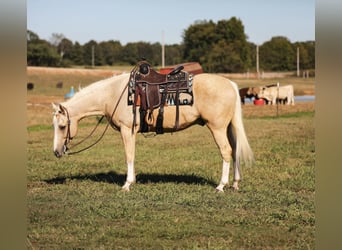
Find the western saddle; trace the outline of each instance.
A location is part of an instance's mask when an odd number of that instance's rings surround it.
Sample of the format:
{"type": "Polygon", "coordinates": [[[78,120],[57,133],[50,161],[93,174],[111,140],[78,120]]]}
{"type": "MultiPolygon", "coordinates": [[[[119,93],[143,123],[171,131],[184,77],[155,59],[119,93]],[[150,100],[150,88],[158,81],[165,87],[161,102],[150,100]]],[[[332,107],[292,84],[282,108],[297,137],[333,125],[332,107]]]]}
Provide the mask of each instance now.
{"type": "Polygon", "coordinates": [[[176,67],[169,74],[162,74],[155,71],[147,61],[143,60],[143,61],[138,62],[130,74],[128,94],[128,105],[133,105],[133,126],[132,131],[136,124],[136,107],[140,106],[139,110],[140,114],[140,133],[149,132],[150,128],[150,125],[153,125],[153,110],[159,108],[156,124],[156,134],[164,134],[163,123],[164,105],[176,107],[176,113],[174,130],[176,131],[179,127],[179,105],[192,105],[193,103],[192,84],[193,76],[187,72],[183,71],[183,66],[176,67]],[[180,99],[180,93],[185,93],[186,98],[180,99]]]}

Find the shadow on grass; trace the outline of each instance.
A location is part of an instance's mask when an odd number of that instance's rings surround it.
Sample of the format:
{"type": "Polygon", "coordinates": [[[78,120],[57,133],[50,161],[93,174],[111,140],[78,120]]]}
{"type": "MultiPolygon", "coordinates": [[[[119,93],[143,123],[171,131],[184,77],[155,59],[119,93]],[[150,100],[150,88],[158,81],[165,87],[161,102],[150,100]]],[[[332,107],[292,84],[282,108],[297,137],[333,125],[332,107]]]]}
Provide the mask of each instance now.
{"type": "MultiPolygon", "coordinates": [[[[167,174],[159,174],[155,173],[153,174],[138,174],[136,177],[137,183],[143,184],[152,183],[182,183],[189,184],[206,185],[210,185],[214,187],[216,186],[216,183],[209,179],[208,179],[194,175],[189,175],[167,174]]],[[[113,171],[109,171],[111,172],[105,173],[92,174],[86,175],[62,176],[50,179],[44,180],[47,184],[65,184],[67,179],[74,180],[90,180],[96,182],[101,182],[115,184],[122,186],[125,182],[126,178],[126,174],[119,174],[113,171]]]]}

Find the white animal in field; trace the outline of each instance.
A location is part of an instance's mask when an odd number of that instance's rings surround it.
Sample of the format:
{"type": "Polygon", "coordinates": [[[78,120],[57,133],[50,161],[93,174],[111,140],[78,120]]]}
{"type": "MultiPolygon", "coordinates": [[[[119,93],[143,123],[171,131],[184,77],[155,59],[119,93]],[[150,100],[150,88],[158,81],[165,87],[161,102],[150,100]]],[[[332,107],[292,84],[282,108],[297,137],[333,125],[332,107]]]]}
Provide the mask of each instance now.
{"type": "Polygon", "coordinates": [[[270,102],[274,105],[276,104],[276,100],[279,99],[287,99],[287,103],[285,104],[290,105],[290,104],[294,105],[294,96],[293,85],[287,85],[278,87],[277,86],[271,87],[262,87],[261,86],[260,91],[258,94],[258,98],[263,98],[270,102]]]}
{"type": "MultiPolygon", "coordinates": [[[[240,163],[244,161],[248,164],[253,162],[253,153],[248,142],[243,123],[241,102],[237,85],[230,80],[219,75],[205,74],[198,74],[193,77],[193,105],[179,105],[179,131],[197,124],[206,125],[211,132],[220,151],[222,159],[222,173],[220,182],[216,189],[222,193],[224,188],[228,183],[229,179],[230,163],[234,167],[233,188],[237,191],[240,178],[240,163]]],[[[93,83],[76,93],[73,97],[62,103],[52,105],[54,110],[53,117],[54,134],[53,149],[55,156],[59,158],[68,153],[69,144],[77,133],[79,121],[87,116],[102,115],[108,119],[108,124],[120,132],[125,150],[127,169],[127,178],[122,190],[128,191],[136,179],[134,162],[135,158],[135,143],[137,134],[140,130],[140,115],[139,108],[135,107],[138,112],[134,113],[133,106],[128,103],[127,99],[130,80],[130,74],[123,74],[93,83]],[[136,124],[133,123],[135,114],[137,115],[136,124]]],[[[175,133],[176,105],[169,105],[164,107],[164,119],[162,125],[166,132],[175,133]]],[[[154,123],[150,125],[150,131],[156,131],[158,111],[156,108],[152,114],[154,123]]]]}

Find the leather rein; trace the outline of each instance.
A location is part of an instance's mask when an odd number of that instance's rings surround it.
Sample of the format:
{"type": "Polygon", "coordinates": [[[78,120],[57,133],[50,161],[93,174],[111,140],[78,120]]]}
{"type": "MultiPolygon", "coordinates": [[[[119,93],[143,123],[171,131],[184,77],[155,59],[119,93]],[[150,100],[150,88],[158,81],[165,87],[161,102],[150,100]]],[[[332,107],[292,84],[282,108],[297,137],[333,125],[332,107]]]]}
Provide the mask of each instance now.
{"type": "Polygon", "coordinates": [[[70,155],[76,154],[84,151],[94,146],[95,145],[102,139],[108,128],[111,123],[113,117],[123,96],[123,95],[129,84],[129,82],[128,82],[122,92],[118,100],[110,117],[104,130],[100,136],[96,141],[80,150],[71,152],[66,152],[70,149],[78,145],[79,145],[91,137],[102,121],[105,116],[101,116],[101,117],[96,125],[89,135],[69,148],[67,146],[73,138],[72,136],[71,138],[70,126],[71,122],[68,110],[63,106],[62,106],[66,113],[67,119],[67,134],[64,143],[64,150],[65,154],[70,155]]]}

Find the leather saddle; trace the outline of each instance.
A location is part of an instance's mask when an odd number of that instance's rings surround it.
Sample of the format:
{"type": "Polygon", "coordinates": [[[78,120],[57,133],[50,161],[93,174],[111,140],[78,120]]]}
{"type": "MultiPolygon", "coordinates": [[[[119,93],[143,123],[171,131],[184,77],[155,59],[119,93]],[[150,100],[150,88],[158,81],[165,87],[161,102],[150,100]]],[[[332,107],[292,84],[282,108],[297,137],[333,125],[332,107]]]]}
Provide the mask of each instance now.
{"type": "Polygon", "coordinates": [[[175,130],[178,129],[179,117],[179,105],[192,105],[193,100],[192,91],[192,75],[181,70],[185,67],[181,66],[177,67],[167,74],[162,74],[155,71],[147,61],[140,61],[137,65],[131,72],[129,83],[128,100],[128,104],[133,106],[133,128],[135,125],[135,114],[136,106],[140,106],[140,115],[141,119],[140,126],[140,132],[148,132],[148,126],[152,124],[152,113],[154,109],[159,108],[159,112],[157,120],[156,129],[157,134],[163,133],[162,123],[163,117],[164,105],[176,105],[176,113],[175,130]],[[186,93],[189,98],[181,100],[179,98],[180,93],[186,93]]]}

